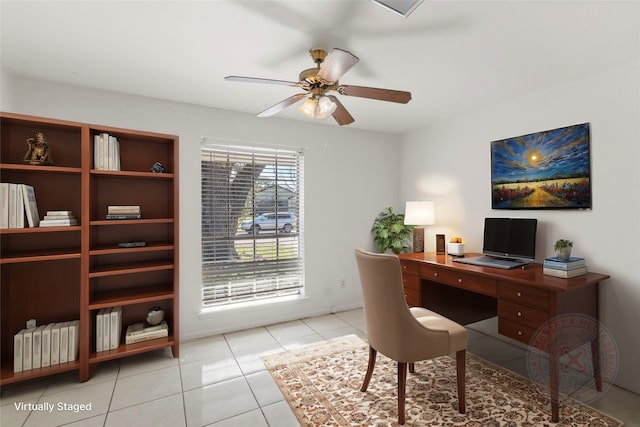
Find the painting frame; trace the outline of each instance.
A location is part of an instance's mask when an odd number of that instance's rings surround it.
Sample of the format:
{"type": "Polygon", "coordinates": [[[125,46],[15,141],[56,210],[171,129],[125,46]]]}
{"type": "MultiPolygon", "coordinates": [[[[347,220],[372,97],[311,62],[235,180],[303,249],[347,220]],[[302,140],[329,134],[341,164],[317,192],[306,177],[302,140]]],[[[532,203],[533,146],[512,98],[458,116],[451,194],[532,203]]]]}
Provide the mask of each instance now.
{"type": "Polygon", "coordinates": [[[563,209],[591,210],[592,206],[590,136],[590,122],[573,125],[499,140],[491,141],[491,191],[492,209],[520,210],[563,209]]]}

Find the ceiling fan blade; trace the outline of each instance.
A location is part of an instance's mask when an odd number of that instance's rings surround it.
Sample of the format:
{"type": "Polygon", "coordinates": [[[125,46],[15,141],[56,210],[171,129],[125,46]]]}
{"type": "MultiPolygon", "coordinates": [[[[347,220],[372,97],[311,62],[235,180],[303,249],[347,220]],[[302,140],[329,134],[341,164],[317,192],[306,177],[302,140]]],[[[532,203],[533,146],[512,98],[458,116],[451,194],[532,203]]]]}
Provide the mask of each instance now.
{"type": "Polygon", "coordinates": [[[359,60],[359,58],[347,51],[334,47],[324,60],[317,74],[317,79],[326,84],[330,84],[334,83],[356,64],[359,60]]]}
{"type": "Polygon", "coordinates": [[[244,82],[255,83],[261,83],[281,85],[289,86],[294,87],[299,86],[298,82],[294,82],[281,80],[268,79],[248,77],[238,76],[228,76],[223,79],[230,81],[244,82]]]}
{"type": "Polygon", "coordinates": [[[409,92],[385,89],[347,85],[342,85],[337,88],[338,93],[348,96],[352,96],[386,101],[407,104],[411,99],[411,93],[409,92]]]}
{"type": "Polygon", "coordinates": [[[278,113],[288,107],[298,102],[307,96],[307,94],[301,93],[292,96],[282,101],[263,111],[256,116],[259,117],[269,117],[274,115],[278,113]]]}
{"type": "Polygon", "coordinates": [[[332,95],[328,95],[328,99],[329,98],[336,104],[336,108],[332,115],[333,117],[340,126],[349,124],[354,122],[354,118],[350,114],[343,105],[336,97],[332,95]]]}

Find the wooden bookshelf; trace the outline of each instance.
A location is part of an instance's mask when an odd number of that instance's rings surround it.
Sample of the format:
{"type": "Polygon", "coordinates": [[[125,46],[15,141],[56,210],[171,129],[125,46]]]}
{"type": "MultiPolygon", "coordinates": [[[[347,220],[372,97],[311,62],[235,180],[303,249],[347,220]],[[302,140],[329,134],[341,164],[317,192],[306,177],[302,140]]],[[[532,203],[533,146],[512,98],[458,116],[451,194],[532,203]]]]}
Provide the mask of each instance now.
{"type": "Polygon", "coordinates": [[[179,355],[178,208],[178,137],[170,135],[8,113],[0,114],[1,133],[0,150],[1,182],[23,183],[34,186],[40,219],[50,210],[72,210],[78,221],[78,226],[0,229],[1,300],[0,384],[13,383],[72,370],[78,370],[80,382],[88,380],[97,363],[170,346],[175,358],[179,355]],[[79,356],[75,362],[17,373],[13,373],[13,337],[33,317],[39,325],[80,319],[79,356]],[[124,333],[129,324],[144,321],[146,313],[152,306],[160,306],[165,312],[165,319],[169,325],[170,337],[131,345],[124,345],[124,333]],[[99,309],[112,306],[123,306],[121,340],[118,349],[96,353],[96,315],[99,309]],[[118,138],[120,154],[120,170],[98,170],[94,168],[94,135],[107,133],[118,138]],[[26,164],[22,161],[27,149],[26,139],[34,136],[41,131],[49,144],[54,164],[47,166],[26,164]],[[108,205],[140,205],[143,218],[135,220],[105,220],[108,205]],[[148,246],[137,248],[119,248],[118,242],[147,241],[148,246]],[[162,162],[168,173],[154,173],[149,170],[155,162],[162,162]]]}

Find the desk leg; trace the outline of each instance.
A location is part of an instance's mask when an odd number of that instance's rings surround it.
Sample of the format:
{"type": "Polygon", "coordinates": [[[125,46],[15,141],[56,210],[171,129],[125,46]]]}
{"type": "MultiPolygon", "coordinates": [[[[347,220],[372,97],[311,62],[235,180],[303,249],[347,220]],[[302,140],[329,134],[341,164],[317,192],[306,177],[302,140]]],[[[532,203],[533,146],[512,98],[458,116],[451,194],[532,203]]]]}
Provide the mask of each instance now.
{"type": "Polygon", "coordinates": [[[601,365],[599,349],[599,334],[597,333],[595,338],[591,340],[591,347],[592,361],[594,373],[594,378],[597,392],[602,392],[602,382],[601,365]]]}
{"type": "Polygon", "coordinates": [[[557,345],[557,339],[554,331],[550,330],[550,336],[549,366],[550,372],[550,394],[551,408],[552,422],[556,423],[559,422],[559,358],[560,356],[557,345]]]}

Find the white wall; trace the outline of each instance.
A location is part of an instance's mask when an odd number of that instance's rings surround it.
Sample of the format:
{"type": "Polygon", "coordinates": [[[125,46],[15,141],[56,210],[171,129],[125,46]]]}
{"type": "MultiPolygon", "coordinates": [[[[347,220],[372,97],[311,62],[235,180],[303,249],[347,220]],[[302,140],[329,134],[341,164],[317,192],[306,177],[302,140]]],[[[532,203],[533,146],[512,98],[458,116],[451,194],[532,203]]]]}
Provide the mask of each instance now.
{"type": "MultiPolygon", "coordinates": [[[[259,119],[252,115],[44,82],[14,78],[9,83],[10,94],[3,93],[3,111],[179,135],[180,141],[179,159],[180,175],[180,318],[181,340],[315,315],[362,306],[361,297],[353,253],[355,247],[373,248],[370,226],[378,212],[387,206],[403,207],[397,190],[400,186],[398,136],[272,118],[259,119]],[[305,148],[305,262],[307,298],[297,301],[200,315],[201,282],[200,195],[200,146],[201,136],[305,148]],[[347,287],[339,287],[343,279],[347,287]]],[[[50,142],[55,156],[55,141],[50,142]]]]}
{"type": "Polygon", "coordinates": [[[437,224],[427,228],[426,242],[427,250],[435,250],[435,232],[446,234],[447,238],[460,234],[467,242],[467,251],[481,251],[483,219],[488,216],[538,217],[539,225],[536,256],[538,261],[553,253],[552,243],[560,237],[574,240],[573,255],[585,257],[590,270],[609,274],[611,278],[602,283],[600,289],[600,314],[602,322],[611,330],[620,350],[620,369],[616,383],[628,389],[640,392],[640,335],[637,327],[640,323],[640,278],[637,274],[640,252],[640,60],[531,95],[484,108],[405,136],[402,160],[402,186],[404,199],[435,200],[437,224]],[[591,154],[593,209],[589,211],[508,211],[491,209],[490,186],[490,141],[585,122],[591,122],[591,154]]]}

